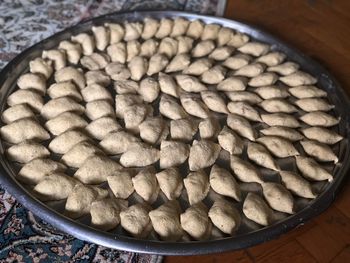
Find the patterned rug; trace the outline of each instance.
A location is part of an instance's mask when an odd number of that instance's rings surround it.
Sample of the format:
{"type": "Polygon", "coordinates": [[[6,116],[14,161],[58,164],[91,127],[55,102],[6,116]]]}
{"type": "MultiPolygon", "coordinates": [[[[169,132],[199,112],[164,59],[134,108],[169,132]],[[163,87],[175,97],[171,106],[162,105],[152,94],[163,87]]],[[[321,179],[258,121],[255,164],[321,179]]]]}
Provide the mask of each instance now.
{"type": "MultiPolygon", "coordinates": [[[[224,11],[226,0],[172,0],[168,1],[158,0],[56,0],[49,1],[39,0],[1,0],[0,9],[1,16],[0,21],[0,69],[4,67],[9,61],[24,49],[53,34],[86,19],[120,10],[153,10],[157,9],[182,10],[205,14],[221,16],[224,11]]],[[[0,262],[108,262],[129,263],[133,262],[152,263],[161,262],[163,257],[125,252],[111,249],[77,239],[61,232],[36,217],[29,211],[23,207],[8,193],[0,187],[0,262]]]]}

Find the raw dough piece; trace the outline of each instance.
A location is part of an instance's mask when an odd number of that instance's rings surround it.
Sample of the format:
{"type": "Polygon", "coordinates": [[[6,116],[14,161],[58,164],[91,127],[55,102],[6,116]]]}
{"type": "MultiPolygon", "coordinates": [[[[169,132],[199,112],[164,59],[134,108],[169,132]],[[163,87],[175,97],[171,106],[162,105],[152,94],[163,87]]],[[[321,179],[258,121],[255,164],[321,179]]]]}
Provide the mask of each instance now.
{"type": "Polygon", "coordinates": [[[219,65],[216,65],[203,73],[201,76],[201,80],[203,83],[210,84],[217,84],[224,80],[226,72],[226,69],[223,67],[219,65]]]}
{"type": "Polygon", "coordinates": [[[50,152],[46,149],[46,147],[42,145],[32,141],[24,141],[20,143],[12,146],[7,149],[7,155],[10,160],[21,163],[27,163],[37,158],[43,158],[48,157],[50,156],[50,152]]]}
{"type": "Polygon", "coordinates": [[[257,122],[261,122],[262,121],[260,115],[256,109],[247,103],[245,102],[229,102],[227,106],[228,110],[232,113],[243,117],[249,120],[257,122]]]}
{"type": "Polygon", "coordinates": [[[33,118],[23,118],[1,127],[0,131],[2,139],[8,142],[16,144],[26,140],[32,140],[40,142],[50,139],[50,134],[33,118]]]}
{"type": "Polygon", "coordinates": [[[256,57],[258,57],[264,55],[269,51],[270,47],[269,45],[258,42],[252,42],[254,41],[250,42],[249,42],[242,46],[238,48],[239,51],[246,54],[252,55],[256,57]]]}
{"type": "Polygon", "coordinates": [[[245,34],[238,32],[234,32],[236,33],[232,36],[231,37],[230,41],[226,44],[228,45],[237,48],[242,46],[249,41],[249,36],[245,34]]]}
{"type": "Polygon", "coordinates": [[[298,86],[296,87],[290,88],[288,91],[295,97],[301,99],[312,98],[323,97],[327,97],[327,92],[323,91],[325,90],[320,89],[315,86],[298,86]]]}
{"type": "Polygon", "coordinates": [[[102,150],[97,147],[92,143],[89,141],[84,141],[74,145],[71,149],[62,156],[61,161],[68,166],[72,167],[77,168],[81,167],[85,160],[91,156],[92,156],[97,154],[102,155],[104,154],[102,150]]]}
{"type": "Polygon", "coordinates": [[[216,40],[216,39],[218,35],[219,29],[220,31],[221,26],[217,24],[206,24],[204,27],[204,29],[201,35],[201,40],[216,40]]]}
{"type": "Polygon", "coordinates": [[[111,95],[109,91],[104,87],[98,84],[94,83],[89,85],[81,91],[81,93],[83,97],[85,102],[90,102],[96,100],[107,100],[112,102],[113,100],[111,95]]]}
{"type": "Polygon", "coordinates": [[[105,100],[96,100],[94,101],[88,102],[86,105],[86,111],[85,113],[88,118],[93,121],[100,118],[109,116],[110,117],[115,117],[115,113],[113,108],[109,101],[105,100]]]}
{"type": "Polygon", "coordinates": [[[34,159],[28,163],[23,166],[19,172],[16,178],[17,178],[22,182],[26,183],[27,184],[37,184],[50,174],[57,172],[64,172],[67,168],[66,166],[58,162],[54,161],[50,159],[34,159]]]}
{"type": "Polygon", "coordinates": [[[159,143],[164,139],[166,138],[169,133],[169,130],[168,125],[163,118],[159,117],[148,117],[139,125],[140,135],[143,141],[144,141],[150,144],[154,144],[159,143]]]}
{"type": "Polygon", "coordinates": [[[218,199],[220,200],[215,201],[211,208],[210,209],[208,214],[210,218],[214,225],[224,233],[226,234],[233,235],[234,233],[239,227],[241,223],[241,217],[237,209],[229,202],[223,199],[218,199]]]}
{"type": "Polygon", "coordinates": [[[289,76],[280,77],[279,80],[283,82],[285,84],[292,87],[306,85],[313,85],[317,83],[317,79],[310,75],[310,74],[300,71],[297,71],[293,73],[288,75],[289,76]]]}
{"type": "Polygon", "coordinates": [[[217,119],[215,118],[208,118],[201,121],[198,126],[199,132],[201,139],[206,139],[215,138],[218,134],[220,131],[220,125],[217,119]]]}
{"type": "Polygon", "coordinates": [[[31,89],[36,91],[42,95],[44,95],[46,92],[46,81],[45,77],[39,74],[31,73],[27,73],[20,76],[17,81],[17,86],[21,89],[31,89]]]}
{"type": "Polygon", "coordinates": [[[197,76],[201,75],[205,72],[211,68],[212,64],[211,60],[210,60],[206,58],[201,58],[192,62],[187,68],[183,70],[183,74],[193,75],[197,76]]]}
{"type": "Polygon", "coordinates": [[[280,171],[280,175],[282,180],[282,182],[288,190],[289,190],[294,194],[301,197],[311,199],[316,198],[317,195],[313,193],[311,185],[309,182],[299,175],[293,172],[285,171],[280,171]]]}
{"type": "Polygon", "coordinates": [[[149,102],[150,103],[157,99],[159,94],[160,89],[158,83],[155,79],[148,77],[141,80],[138,92],[142,97],[145,102],[149,102]]]}
{"type": "Polygon", "coordinates": [[[139,55],[139,54],[141,51],[141,43],[136,40],[132,40],[134,41],[128,41],[126,44],[127,58],[127,62],[129,62],[134,58],[139,55]]]}
{"type": "Polygon", "coordinates": [[[246,84],[244,80],[242,78],[238,77],[231,77],[227,78],[218,84],[216,88],[220,91],[227,91],[225,92],[232,91],[242,91],[246,89],[246,84]]]}
{"type": "Polygon", "coordinates": [[[135,143],[129,147],[127,151],[122,154],[120,158],[120,163],[125,167],[142,167],[150,165],[158,161],[160,157],[159,150],[150,147],[144,144],[140,143],[135,143]]]}
{"type": "Polygon", "coordinates": [[[76,172],[75,171],[74,177],[80,181],[85,184],[99,184],[107,181],[107,177],[112,175],[123,168],[116,162],[109,158],[105,156],[99,155],[92,155],[84,161],[84,162],[76,172]]]}
{"type": "Polygon", "coordinates": [[[143,31],[141,35],[142,38],[146,40],[149,39],[150,39],[157,33],[159,25],[159,21],[155,19],[148,17],[146,17],[143,22],[144,22],[143,31]]]}
{"type": "Polygon", "coordinates": [[[230,155],[241,155],[243,151],[244,146],[244,142],[236,133],[226,126],[224,126],[217,138],[219,143],[222,148],[230,153],[230,155]]]}
{"type": "Polygon", "coordinates": [[[225,27],[221,27],[218,33],[217,40],[217,45],[219,46],[223,46],[225,45],[230,41],[234,34],[234,31],[230,28],[225,27]]]}
{"type": "MultiPolygon", "coordinates": [[[[130,71],[125,65],[118,62],[113,62],[109,64],[108,64],[105,69],[106,72],[111,78],[112,79],[116,81],[122,80],[126,80],[130,78],[131,74],[130,75],[130,71]]],[[[87,81],[89,85],[88,79],[87,77],[87,81]]],[[[101,84],[101,85],[103,84],[99,83],[97,84],[101,84]]]]}
{"type": "Polygon", "coordinates": [[[255,61],[260,62],[261,62],[267,65],[268,66],[273,67],[271,66],[276,66],[280,64],[285,60],[286,56],[286,55],[280,52],[271,52],[267,54],[260,57],[255,61]]]}
{"type": "Polygon", "coordinates": [[[132,178],[132,180],[134,187],[136,193],[141,196],[143,200],[151,204],[155,202],[158,196],[159,192],[159,187],[155,173],[156,173],[154,168],[153,167],[151,168],[147,168],[140,171],[136,176],[132,178]]]}
{"type": "Polygon", "coordinates": [[[183,180],[185,188],[187,192],[188,200],[190,205],[193,205],[205,199],[210,189],[210,185],[208,176],[203,170],[199,170],[199,171],[189,173],[185,179],[183,180]]]}
{"type": "Polygon", "coordinates": [[[174,97],[178,97],[178,87],[175,81],[171,75],[163,74],[165,73],[160,72],[158,76],[158,80],[160,88],[161,91],[166,94],[170,95],[174,97]]]}
{"type": "Polygon", "coordinates": [[[245,161],[240,158],[233,155],[231,155],[230,164],[230,166],[237,178],[241,181],[247,183],[257,183],[261,184],[263,182],[260,175],[257,170],[252,164],[247,161],[245,161]]]}
{"type": "Polygon", "coordinates": [[[67,59],[70,63],[74,64],[78,64],[79,61],[82,54],[82,48],[80,44],[78,43],[74,43],[70,41],[64,40],[65,41],[61,41],[58,47],[60,49],[64,50],[66,54],[67,59]]]}
{"type": "Polygon", "coordinates": [[[285,139],[281,138],[277,136],[265,136],[258,138],[256,141],[262,144],[275,156],[279,158],[285,158],[293,156],[299,155],[299,153],[293,145],[292,143],[285,139]]]}
{"type": "Polygon", "coordinates": [[[129,64],[128,62],[128,67],[130,71],[132,80],[139,81],[146,73],[148,69],[148,62],[145,58],[138,56],[137,56],[130,60],[129,64]]]}
{"type": "Polygon", "coordinates": [[[176,75],[175,77],[178,84],[184,91],[189,92],[200,92],[208,89],[207,88],[203,83],[201,83],[198,79],[198,78],[191,76],[182,74],[180,75],[176,75]]]}
{"type": "Polygon", "coordinates": [[[131,170],[123,169],[124,170],[117,171],[112,175],[107,177],[107,180],[109,188],[111,189],[113,193],[116,198],[126,199],[134,192],[134,188],[132,180],[132,176],[135,174],[131,170]]]}
{"type": "Polygon", "coordinates": [[[223,47],[218,47],[212,51],[212,52],[208,57],[211,59],[218,60],[216,61],[221,61],[225,60],[230,57],[230,56],[234,50],[232,47],[226,46],[221,46],[223,47]]]}
{"type": "Polygon", "coordinates": [[[259,96],[251,92],[247,91],[228,91],[224,93],[226,94],[226,95],[229,99],[230,100],[234,102],[245,102],[252,105],[260,103],[262,100],[259,96]]]}
{"type": "Polygon", "coordinates": [[[137,94],[137,93],[139,89],[139,83],[135,81],[131,80],[118,80],[114,82],[114,88],[118,95],[119,94],[121,95],[126,94],[137,94]]]}
{"type": "Polygon", "coordinates": [[[79,34],[71,37],[71,40],[80,44],[84,55],[91,55],[93,52],[95,48],[95,42],[94,37],[86,33],[81,33],[79,34]]]}
{"type": "Polygon", "coordinates": [[[203,168],[209,167],[210,166],[215,162],[219,155],[221,149],[220,145],[217,144],[207,140],[199,140],[201,141],[194,140],[192,146],[190,150],[189,159],[189,167],[191,171],[197,171],[203,168]]]}
{"type": "Polygon", "coordinates": [[[279,74],[285,76],[295,73],[299,68],[299,65],[293,62],[286,62],[284,63],[279,65],[267,67],[267,71],[272,72],[278,73],[279,74]]]}
{"type": "Polygon", "coordinates": [[[110,61],[110,57],[107,54],[103,53],[102,54],[98,53],[92,53],[91,55],[87,56],[83,56],[80,60],[80,64],[85,68],[89,70],[98,70],[103,69],[108,65],[110,61]]]}
{"type": "Polygon", "coordinates": [[[252,193],[248,193],[243,205],[243,212],[246,217],[251,220],[263,226],[267,226],[271,224],[273,221],[273,211],[259,195],[252,193]]]}
{"type": "Polygon", "coordinates": [[[169,63],[169,60],[166,55],[157,53],[152,56],[149,61],[149,66],[147,71],[147,75],[150,76],[154,74],[159,73],[159,77],[160,77],[161,71],[163,71],[169,63]]]}
{"type": "Polygon", "coordinates": [[[35,116],[35,115],[31,109],[27,104],[17,104],[4,110],[2,114],[1,119],[4,123],[9,124],[13,122],[17,121],[24,118],[30,118],[35,116]]]}
{"type": "Polygon", "coordinates": [[[59,135],[69,130],[70,130],[78,128],[84,128],[88,123],[80,116],[74,113],[70,112],[65,112],[50,120],[45,123],[45,127],[54,135],[59,135]]]}
{"type": "Polygon", "coordinates": [[[120,131],[122,128],[115,118],[109,117],[103,117],[90,122],[85,128],[86,132],[92,137],[98,140],[103,140],[107,134],[111,133],[112,132],[120,131]]]}
{"type": "Polygon", "coordinates": [[[247,150],[248,158],[254,162],[255,163],[263,167],[273,170],[278,171],[280,170],[278,166],[268,151],[264,146],[257,143],[253,143],[249,142],[248,145],[247,150]]]}
{"type": "Polygon", "coordinates": [[[64,68],[63,68],[55,72],[54,77],[56,82],[58,83],[60,82],[71,81],[81,90],[86,87],[85,86],[86,82],[85,78],[81,69],[74,68],[74,67],[69,66],[64,68]]]}
{"type": "Polygon", "coordinates": [[[29,64],[30,72],[33,73],[39,74],[45,77],[45,79],[49,79],[53,72],[52,63],[52,61],[50,60],[45,60],[39,57],[29,62],[29,64]]]}
{"type": "Polygon", "coordinates": [[[178,166],[185,162],[189,156],[190,146],[184,143],[173,141],[163,141],[161,142],[160,151],[160,168],[163,169],[178,166]]]}
{"type": "Polygon", "coordinates": [[[315,161],[314,159],[302,156],[296,156],[296,164],[298,168],[304,177],[311,180],[316,181],[321,181],[328,180],[330,183],[333,179],[333,176],[326,170],[315,161]]]}
{"type": "Polygon", "coordinates": [[[34,187],[34,192],[38,195],[40,200],[45,201],[52,201],[66,199],[73,189],[78,182],[72,177],[60,172],[56,172],[47,176],[34,187]]]}
{"type": "Polygon", "coordinates": [[[202,203],[198,203],[188,208],[185,212],[180,215],[180,219],[182,228],[192,237],[196,240],[207,240],[210,236],[212,228],[211,222],[208,216],[208,208],[202,203]]]}
{"type": "Polygon", "coordinates": [[[125,32],[124,36],[124,40],[126,41],[130,41],[138,39],[141,35],[143,30],[143,23],[137,22],[125,22],[124,25],[125,32]]]}
{"type": "Polygon", "coordinates": [[[293,198],[291,194],[283,185],[275,183],[266,183],[262,184],[263,194],[267,202],[270,206],[272,208],[275,210],[286,213],[291,214],[295,213],[294,212],[294,202],[293,198]]]}
{"type": "Polygon", "coordinates": [[[191,53],[189,52],[191,51],[193,44],[194,40],[192,38],[185,36],[179,36],[176,38],[178,42],[178,47],[177,54],[191,53]]]}
{"type": "Polygon", "coordinates": [[[69,97],[79,102],[82,101],[82,97],[80,93],[74,84],[70,81],[64,81],[66,82],[55,83],[51,85],[47,91],[48,95],[53,99],[64,97],[69,97]]]}
{"type": "Polygon", "coordinates": [[[221,195],[230,197],[234,199],[239,202],[241,199],[241,193],[239,185],[235,179],[230,172],[225,169],[222,168],[215,164],[214,164],[211,169],[210,176],[210,184],[212,189],[217,193],[221,195]]]}
{"type": "Polygon", "coordinates": [[[43,50],[42,54],[42,58],[44,59],[48,59],[54,62],[53,63],[53,64],[56,71],[61,69],[65,67],[66,65],[66,55],[65,51],[58,49],[53,49],[49,50],[43,50]]]}
{"type": "Polygon", "coordinates": [[[205,40],[198,43],[196,44],[192,50],[192,57],[196,58],[199,57],[203,57],[209,54],[214,50],[215,46],[214,42],[211,40],[205,40]]]}
{"type": "MultiPolygon", "coordinates": [[[[85,73],[86,84],[88,85],[95,84],[93,83],[98,84],[104,87],[108,87],[111,82],[111,80],[109,76],[104,71],[100,70],[91,70],[85,73]]],[[[113,63],[109,63],[106,67],[112,64],[113,63]]]]}
{"type": "Polygon", "coordinates": [[[41,110],[41,115],[46,119],[52,119],[65,112],[73,112],[79,115],[83,114],[85,110],[84,106],[81,105],[74,100],[68,97],[59,97],[61,98],[52,99],[47,102],[43,107],[41,110]]]}
{"type": "Polygon", "coordinates": [[[140,51],[139,55],[144,57],[149,58],[156,54],[158,48],[159,42],[153,39],[148,39],[141,44],[140,51]]]}
{"type": "Polygon", "coordinates": [[[178,198],[181,194],[183,187],[183,182],[182,177],[178,169],[174,167],[172,167],[161,171],[156,174],[156,177],[160,188],[165,195],[168,199],[169,200],[174,200],[178,198]]]}
{"type": "Polygon", "coordinates": [[[291,89],[288,90],[282,87],[278,86],[266,86],[262,87],[259,87],[254,90],[254,92],[258,94],[261,97],[266,100],[271,99],[281,99],[289,97],[291,95],[287,92],[291,89]]]}
{"type": "Polygon", "coordinates": [[[192,141],[193,137],[197,132],[198,128],[198,124],[193,120],[188,118],[186,118],[182,119],[174,120],[170,121],[170,130],[171,138],[175,140],[188,141],[192,141]]]}
{"type": "Polygon", "coordinates": [[[163,54],[169,58],[171,58],[177,54],[178,48],[178,41],[174,39],[169,37],[166,37],[162,39],[159,45],[158,52],[158,53],[163,54]]]}
{"type": "Polygon", "coordinates": [[[183,107],[187,113],[196,117],[200,118],[205,119],[209,117],[209,110],[206,105],[202,102],[200,98],[194,94],[188,93],[187,94],[183,94],[180,96],[180,100],[183,107]]]}
{"type": "Polygon", "coordinates": [[[263,64],[259,63],[251,63],[253,64],[249,64],[238,69],[234,74],[236,76],[242,76],[252,78],[257,76],[261,74],[265,70],[265,66],[263,64]]]}
{"type": "Polygon", "coordinates": [[[96,45],[96,48],[101,51],[104,51],[109,43],[110,41],[110,32],[106,27],[102,26],[92,26],[91,30],[92,30],[94,37],[96,45]]]}
{"type": "Polygon", "coordinates": [[[296,105],[303,110],[307,112],[322,111],[329,111],[335,107],[334,105],[330,105],[328,102],[323,99],[317,98],[306,98],[304,99],[300,99],[296,101],[295,102],[296,105]]]}
{"type": "Polygon", "coordinates": [[[268,99],[263,101],[258,105],[262,108],[267,112],[272,113],[293,113],[299,111],[294,106],[285,100],[283,99],[268,99]]]}
{"type": "Polygon", "coordinates": [[[126,45],[124,42],[120,42],[118,43],[114,43],[107,47],[107,53],[110,57],[112,62],[117,62],[123,64],[125,63],[127,59],[127,54],[126,45]]]}
{"type": "Polygon", "coordinates": [[[221,113],[227,114],[228,112],[225,101],[217,92],[206,90],[208,91],[203,91],[200,93],[203,101],[207,106],[210,110],[221,113]]]}
{"type": "Polygon", "coordinates": [[[136,105],[127,106],[129,107],[125,108],[124,116],[125,128],[134,133],[138,133],[139,131],[139,126],[146,118],[149,113],[149,109],[150,109],[149,105],[141,104],[134,104],[136,105]]]}
{"type": "Polygon", "coordinates": [[[112,198],[106,198],[101,200],[95,201],[91,205],[90,213],[91,215],[91,223],[93,227],[100,229],[104,231],[108,231],[113,229],[117,227],[120,222],[120,215],[119,217],[121,211],[127,208],[128,202],[129,201],[112,198]]]}
{"type": "Polygon", "coordinates": [[[112,44],[120,42],[124,37],[125,32],[124,28],[120,24],[114,23],[105,23],[105,26],[109,28],[110,34],[110,44],[112,44]]]}
{"type": "Polygon", "coordinates": [[[12,93],[7,99],[7,104],[10,106],[14,106],[20,104],[26,104],[30,106],[34,111],[39,112],[40,112],[44,104],[44,101],[42,97],[37,93],[31,90],[21,90],[21,89],[12,93]]]}
{"type": "Polygon", "coordinates": [[[187,30],[186,35],[194,39],[198,39],[201,36],[205,26],[203,22],[199,20],[192,20],[189,25],[187,30]]]}
{"type": "Polygon", "coordinates": [[[170,35],[171,37],[175,37],[180,36],[185,34],[188,28],[190,21],[181,17],[178,17],[173,20],[174,22],[172,30],[170,35]]]}
{"type": "Polygon", "coordinates": [[[248,65],[251,61],[251,57],[247,55],[243,54],[238,54],[228,58],[224,61],[222,65],[232,70],[237,70],[243,67],[248,65]]]}
{"type": "Polygon", "coordinates": [[[255,87],[259,87],[272,85],[278,80],[278,76],[276,74],[272,73],[263,73],[259,75],[252,78],[248,83],[250,86],[255,87]]]}
{"type": "Polygon", "coordinates": [[[182,53],[180,54],[179,54],[174,57],[173,58],[167,66],[165,70],[166,73],[168,73],[180,71],[184,70],[190,63],[190,57],[188,54],[182,53]]]}
{"type": "Polygon", "coordinates": [[[140,139],[127,132],[123,131],[115,131],[117,132],[112,132],[106,135],[100,143],[100,145],[105,152],[110,155],[114,155],[126,152],[133,143],[141,141],[140,140],[140,139]]]}
{"type": "Polygon", "coordinates": [[[304,141],[300,141],[300,143],[307,154],[319,161],[324,162],[328,162],[333,161],[331,162],[337,163],[338,162],[338,158],[336,155],[329,146],[316,141],[310,140],[302,140],[304,141]]]}
{"type": "Polygon", "coordinates": [[[174,23],[172,19],[164,18],[162,18],[159,25],[158,30],[155,36],[156,38],[161,39],[165,38],[165,37],[169,36],[172,31],[173,27],[173,23],[174,23]]]}
{"type": "Polygon", "coordinates": [[[139,238],[143,238],[147,237],[152,229],[152,225],[148,214],[151,208],[148,205],[144,204],[135,204],[120,212],[121,225],[125,230],[135,237],[139,238]]]}
{"type": "Polygon", "coordinates": [[[279,126],[292,128],[296,128],[300,127],[300,125],[297,119],[293,116],[288,114],[282,113],[275,113],[271,114],[261,114],[261,117],[264,123],[265,122],[267,125],[272,126],[279,126]]]}
{"type": "Polygon", "coordinates": [[[76,184],[72,190],[69,194],[65,206],[65,214],[70,217],[75,219],[87,214],[90,213],[91,204],[95,201],[102,199],[108,196],[108,190],[103,189],[99,187],[80,184],[76,184]]]}
{"type": "Polygon", "coordinates": [[[248,140],[255,141],[256,137],[256,135],[255,131],[249,122],[249,121],[242,117],[238,115],[234,114],[229,114],[227,118],[227,126],[230,127],[230,128],[241,136],[248,139],[248,140]]]}
{"type": "Polygon", "coordinates": [[[149,216],[151,220],[155,232],[159,235],[162,240],[169,241],[176,241],[180,239],[183,235],[183,231],[181,227],[180,220],[179,216],[181,212],[181,208],[177,200],[172,200],[162,205],[156,209],[149,212],[149,216]]]}
{"type": "Polygon", "coordinates": [[[275,126],[260,130],[261,133],[266,136],[277,136],[288,140],[293,142],[298,141],[304,138],[297,130],[291,128],[280,126],[275,126]]]}
{"type": "Polygon", "coordinates": [[[300,119],[301,120],[307,124],[311,126],[331,127],[336,125],[339,123],[340,119],[340,117],[338,118],[336,118],[324,112],[316,111],[314,112],[307,113],[301,116],[300,119]]]}
{"type": "Polygon", "coordinates": [[[309,127],[311,128],[306,128],[301,130],[301,131],[305,136],[307,138],[311,140],[315,140],[321,143],[332,145],[337,143],[343,139],[343,136],[340,135],[333,131],[329,130],[325,128],[319,127],[309,127]]]}
{"type": "Polygon", "coordinates": [[[142,103],[142,99],[139,95],[129,94],[122,94],[120,95],[116,95],[115,100],[116,116],[123,119],[125,110],[127,107],[135,104],[139,104],[142,103]]]}
{"type": "Polygon", "coordinates": [[[84,141],[91,139],[83,133],[77,130],[70,130],[61,134],[53,139],[50,143],[48,147],[52,152],[59,154],[64,154],[67,152],[76,144],[83,141],[84,141]]]}

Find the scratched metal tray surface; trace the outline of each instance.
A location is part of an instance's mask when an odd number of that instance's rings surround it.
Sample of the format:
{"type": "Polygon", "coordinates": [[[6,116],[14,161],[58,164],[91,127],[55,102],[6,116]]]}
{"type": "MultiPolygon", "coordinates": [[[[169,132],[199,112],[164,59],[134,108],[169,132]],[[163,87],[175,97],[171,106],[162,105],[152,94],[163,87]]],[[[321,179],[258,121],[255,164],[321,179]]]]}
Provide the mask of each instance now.
{"type": "MultiPolygon", "coordinates": [[[[346,94],[333,77],[321,66],[310,58],[267,33],[249,25],[235,21],[227,19],[174,11],[146,11],[140,12],[114,13],[95,18],[58,33],[24,51],[9,63],[0,74],[0,114],[5,110],[7,97],[16,89],[16,81],[19,76],[28,70],[29,61],[41,55],[42,50],[54,48],[61,41],[79,33],[89,31],[93,25],[101,25],[107,22],[142,21],[147,16],[159,19],[166,17],[173,18],[181,16],[190,20],[199,19],[207,23],[216,23],[247,34],[253,39],[270,44],[272,50],[277,50],[286,54],[289,60],[300,64],[301,69],[317,77],[319,86],[328,92],[330,102],[336,106],[332,113],[341,117],[340,125],[336,127],[336,131],[346,138],[332,149],[338,154],[339,160],[338,164],[326,167],[334,176],[334,180],[330,183],[321,182],[313,183],[314,190],[318,193],[318,197],[313,200],[295,198],[296,213],[288,216],[282,213],[275,212],[276,221],[273,225],[263,228],[243,217],[242,224],[233,236],[224,236],[214,229],[209,241],[201,241],[183,240],[179,242],[171,242],[159,241],[154,233],[146,240],[131,238],[120,226],[110,232],[99,231],[89,226],[90,220],[89,215],[76,221],[63,215],[64,202],[43,203],[31,194],[31,188],[16,181],[15,175],[19,167],[7,160],[5,153],[6,143],[1,140],[0,147],[0,183],[21,203],[32,212],[57,228],[78,238],[111,248],[136,252],[169,255],[205,254],[240,249],[255,245],[272,239],[302,224],[306,221],[322,212],[331,204],[346,178],[350,165],[349,158],[350,150],[349,143],[350,133],[348,112],[350,112],[350,102],[346,94]]],[[[277,162],[284,169],[297,171],[292,159],[287,158],[277,162]]],[[[255,184],[240,184],[244,195],[249,191],[261,193],[261,188],[255,184]]],[[[265,179],[272,182],[278,180],[276,173],[272,173],[265,169],[260,169],[265,179]]],[[[216,198],[215,193],[211,191],[204,201],[209,207],[216,198]]],[[[227,156],[220,154],[219,164],[228,168],[227,156]]],[[[184,210],[187,206],[185,192],[180,197],[180,204],[184,210]]],[[[153,207],[155,208],[165,201],[164,197],[161,193],[153,207]]],[[[129,200],[129,205],[139,201],[135,193],[129,200]]],[[[236,203],[237,209],[242,210],[242,203],[236,203]]],[[[188,172],[183,170],[184,178],[188,172]]],[[[256,128],[260,130],[259,124],[256,128]]]]}

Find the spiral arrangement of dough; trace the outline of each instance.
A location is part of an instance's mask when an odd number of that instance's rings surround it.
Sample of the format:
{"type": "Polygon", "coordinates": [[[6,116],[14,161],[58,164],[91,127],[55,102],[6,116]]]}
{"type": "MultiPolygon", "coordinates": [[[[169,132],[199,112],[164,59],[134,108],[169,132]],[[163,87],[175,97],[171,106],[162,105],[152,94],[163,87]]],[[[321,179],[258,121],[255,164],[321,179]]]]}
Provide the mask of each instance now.
{"type": "Polygon", "coordinates": [[[247,35],[216,24],[206,24],[198,20],[191,21],[179,17],[161,19],[145,18],[143,22],[108,23],[92,27],[90,32],[81,33],[59,43],[56,49],[44,50],[41,56],[29,62],[29,72],[22,75],[17,82],[18,88],[7,99],[8,108],[2,114],[1,138],[8,143],[6,153],[9,159],[20,164],[17,179],[27,185],[41,201],[65,200],[65,216],[76,219],[91,214],[91,226],[110,232],[120,224],[129,234],[138,238],[149,238],[152,234],[165,241],[202,240],[213,238],[215,231],[224,235],[234,235],[244,222],[260,227],[270,225],[278,220],[277,214],[291,214],[296,213],[295,198],[314,199],[318,194],[313,187],[314,181],[333,181],[332,171],[323,164],[338,163],[338,158],[333,147],[343,139],[333,128],[341,121],[331,113],[333,106],[327,100],[327,93],[317,86],[317,79],[299,68],[299,64],[289,61],[284,53],[272,50],[269,45],[252,40],[247,35]],[[287,158],[292,159],[298,169],[293,171],[284,169],[283,161],[287,158]],[[263,174],[267,171],[279,179],[279,183],[271,180],[263,174]],[[247,190],[247,185],[252,185],[259,191],[247,190]],[[178,202],[180,198],[185,201],[185,205],[178,202]]]}

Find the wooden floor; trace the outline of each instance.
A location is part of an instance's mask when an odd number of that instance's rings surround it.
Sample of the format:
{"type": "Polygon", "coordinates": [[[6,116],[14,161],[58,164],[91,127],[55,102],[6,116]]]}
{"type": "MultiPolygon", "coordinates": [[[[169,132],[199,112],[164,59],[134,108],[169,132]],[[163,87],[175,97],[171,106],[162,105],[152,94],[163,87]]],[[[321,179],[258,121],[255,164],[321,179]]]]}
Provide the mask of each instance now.
{"type": "MultiPolygon", "coordinates": [[[[255,25],[271,33],[288,42],[324,65],[340,82],[350,95],[350,0],[344,0],[282,0],[228,0],[225,17],[234,19],[255,25]]],[[[275,240],[242,251],[206,256],[178,257],[165,257],[165,263],[179,263],[191,262],[195,263],[224,262],[291,262],[295,263],[302,262],[308,263],[315,262],[332,262],[341,263],[350,262],[350,180],[348,180],[339,196],[331,207],[317,218],[275,240]]]]}

